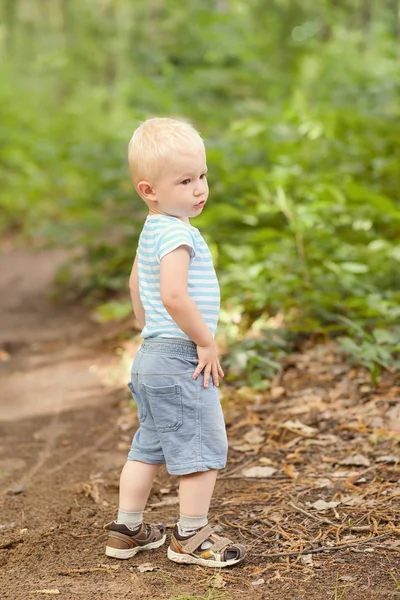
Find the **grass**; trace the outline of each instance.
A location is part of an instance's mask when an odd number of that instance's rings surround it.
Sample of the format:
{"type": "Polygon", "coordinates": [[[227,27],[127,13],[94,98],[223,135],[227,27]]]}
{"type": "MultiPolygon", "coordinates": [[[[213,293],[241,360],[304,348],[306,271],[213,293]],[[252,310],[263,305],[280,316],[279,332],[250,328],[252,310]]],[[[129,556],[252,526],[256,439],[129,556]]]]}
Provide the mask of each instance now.
{"type": "Polygon", "coordinates": [[[389,571],[389,575],[391,576],[394,581],[396,586],[396,590],[400,591],[400,583],[398,579],[396,577],[392,571],[389,571]]]}
{"type": "Polygon", "coordinates": [[[334,592],[334,600],[342,600],[346,592],[346,591],[348,584],[346,583],[342,590],[339,590],[339,582],[338,580],[339,576],[337,572],[336,576],[336,580],[334,592]]]}
{"type": "MultiPolygon", "coordinates": [[[[221,585],[221,574],[217,573],[210,579],[206,582],[199,581],[198,584],[201,588],[203,583],[210,588],[206,590],[205,594],[193,596],[183,592],[179,588],[172,578],[164,572],[159,573],[170,582],[177,591],[177,595],[168,599],[169,600],[230,600],[230,595],[225,591],[216,588],[221,585]]],[[[158,600],[156,597],[149,600],[158,600]]]]}
{"type": "MultiPolygon", "coordinates": [[[[189,596],[185,594],[180,595],[173,598],[167,600],[229,600],[229,597],[226,592],[221,592],[213,590],[210,590],[206,596],[202,595],[203,596],[189,596]]],[[[156,600],[155,598],[151,600],[156,600]]]]}

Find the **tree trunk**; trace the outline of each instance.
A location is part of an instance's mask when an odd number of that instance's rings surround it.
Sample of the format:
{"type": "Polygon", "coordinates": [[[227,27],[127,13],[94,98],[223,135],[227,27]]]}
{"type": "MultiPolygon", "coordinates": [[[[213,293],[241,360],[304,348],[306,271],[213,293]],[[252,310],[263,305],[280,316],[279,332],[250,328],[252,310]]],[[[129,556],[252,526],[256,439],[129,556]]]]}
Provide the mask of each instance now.
{"type": "Polygon", "coordinates": [[[17,18],[18,0],[3,0],[4,19],[5,25],[5,54],[7,58],[11,58],[14,56],[15,44],[15,35],[17,18]]]}
{"type": "Polygon", "coordinates": [[[398,51],[398,55],[400,61],[400,0],[398,0],[397,13],[397,35],[398,51]]]}

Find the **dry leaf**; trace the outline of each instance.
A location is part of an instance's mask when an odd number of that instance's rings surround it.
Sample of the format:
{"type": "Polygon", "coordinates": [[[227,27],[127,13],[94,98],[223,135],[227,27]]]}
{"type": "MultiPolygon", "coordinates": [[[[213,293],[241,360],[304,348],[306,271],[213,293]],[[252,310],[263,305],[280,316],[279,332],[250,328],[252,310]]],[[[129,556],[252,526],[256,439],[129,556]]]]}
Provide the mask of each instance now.
{"type": "Polygon", "coordinates": [[[319,511],[324,511],[331,508],[335,508],[341,503],[339,502],[333,502],[335,501],[329,502],[325,502],[325,501],[321,499],[317,501],[311,504],[312,503],[307,503],[307,505],[319,511]]]}
{"type": "MultiPolygon", "coordinates": [[[[241,399],[251,401],[256,401],[260,399],[261,398],[260,393],[255,390],[252,387],[248,386],[244,386],[236,390],[236,396],[241,399]]],[[[247,357],[245,357],[246,363],[247,361],[247,357]]]]}
{"type": "Polygon", "coordinates": [[[246,477],[265,478],[272,476],[276,471],[276,469],[272,467],[264,466],[257,466],[242,470],[242,474],[246,477]]]}
{"type": "Polygon", "coordinates": [[[253,444],[246,443],[244,444],[238,444],[240,445],[232,444],[230,446],[231,448],[239,452],[250,452],[254,453],[258,450],[260,446],[256,446],[253,444]]]}
{"type": "Polygon", "coordinates": [[[131,429],[137,424],[137,420],[136,413],[132,412],[127,413],[129,414],[124,414],[120,416],[117,420],[117,425],[119,429],[123,432],[125,432],[131,429]]]}
{"type": "Polygon", "coordinates": [[[131,444],[126,442],[119,442],[117,445],[117,450],[120,451],[129,451],[131,447],[131,444]]]}
{"type": "Polygon", "coordinates": [[[276,512],[269,514],[266,511],[265,516],[271,521],[275,523],[279,523],[283,520],[283,516],[278,512],[276,512]]]}
{"type": "Polygon", "coordinates": [[[301,560],[303,564],[313,567],[314,566],[313,561],[313,555],[311,554],[305,554],[301,556],[301,560]]]}
{"type": "Polygon", "coordinates": [[[224,588],[226,586],[226,582],[225,582],[221,573],[222,572],[217,572],[216,576],[215,574],[215,579],[213,585],[214,588],[220,589],[224,588]]]}
{"type": "Polygon", "coordinates": [[[297,419],[293,420],[289,420],[284,423],[283,427],[287,429],[292,430],[305,436],[310,436],[315,435],[319,431],[316,429],[308,426],[303,423],[300,420],[297,419]]]}
{"type": "Polygon", "coordinates": [[[347,506],[356,506],[365,505],[365,500],[363,497],[352,495],[341,495],[341,503],[347,506]]]}
{"type": "Polygon", "coordinates": [[[81,493],[84,493],[86,497],[90,498],[96,503],[94,504],[99,504],[100,502],[100,493],[98,487],[95,483],[86,483],[80,485],[81,490],[80,488],[81,493]]]}
{"type": "Polygon", "coordinates": [[[272,387],[270,393],[271,391],[271,396],[273,399],[277,399],[281,397],[285,394],[285,388],[280,386],[275,386],[277,387],[272,387]]]}
{"type": "Polygon", "coordinates": [[[138,571],[142,573],[144,572],[153,571],[159,569],[159,567],[155,566],[150,563],[141,563],[137,568],[138,571]]]}
{"type": "Polygon", "coordinates": [[[341,460],[338,464],[344,465],[347,466],[363,466],[367,467],[370,466],[370,462],[367,457],[364,456],[360,454],[355,454],[357,455],[352,455],[345,458],[341,460]]]}
{"type": "Polygon", "coordinates": [[[0,362],[7,362],[9,361],[11,357],[9,353],[4,350],[0,350],[0,362]]]}
{"type": "Polygon", "coordinates": [[[243,436],[245,441],[249,443],[249,444],[256,445],[261,444],[263,443],[265,439],[265,435],[263,431],[260,427],[255,426],[251,429],[243,436]]]}
{"type": "Polygon", "coordinates": [[[322,478],[318,480],[317,481],[315,487],[318,488],[332,487],[333,485],[331,481],[327,478],[322,478]]]}
{"type": "Polygon", "coordinates": [[[259,460],[259,462],[263,465],[272,465],[272,461],[269,458],[265,457],[261,457],[259,460]]]}
{"type": "Polygon", "coordinates": [[[294,479],[298,478],[299,474],[299,472],[295,470],[294,466],[291,464],[284,464],[283,467],[282,466],[284,472],[292,479],[294,479]]]}
{"type": "Polygon", "coordinates": [[[8,522],[10,523],[0,524],[0,530],[2,530],[12,528],[16,526],[16,523],[14,522],[8,522]]]}
{"type": "Polygon", "coordinates": [[[387,455],[379,457],[376,460],[376,462],[381,463],[389,464],[393,464],[400,460],[399,457],[392,455],[387,455]]]}
{"type": "Polygon", "coordinates": [[[179,503],[179,498],[175,496],[173,497],[167,497],[165,498],[161,501],[154,503],[149,504],[149,507],[153,508],[157,507],[168,506],[174,505],[179,503]]]}
{"type": "Polygon", "coordinates": [[[7,494],[12,495],[17,495],[23,493],[25,490],[23,483],[19,483],[7,490],[7,494]]]}
{"type": "Polygon", "coordinates": [[[351,476],[353,474],[352,471],[337,471],[329,475],[335,478],[343,478],[351,476]]]}
{"type": "Polygon", "coordinates": [[[389,409],[386,414],[386,418],[388,422],[390,425],[390,429],[397,432],[400,432],[400,400],[399,402],[389,409]]]}
{"type": "Polygon", "coordinates": [[[400,487],[396,487],[398,488],[393,488],[385,490],[382,493],[382,495],[388,495],[392,497],[400,496],[400,487]]]}
{"type": "Polygon", "coordinates": [[[358,577],[356,576],[347,575],[343,575],[338,578],[339,581],[352,582],[354,582],[358,580],[358,577]]]}
{"type": "Polygon", "coordinates": [[[400,540],[394,540],[392,541],[388,540],[384,540],[380,543],[383,545],[384,545],[395,548],[400,547],[400,540]]]}

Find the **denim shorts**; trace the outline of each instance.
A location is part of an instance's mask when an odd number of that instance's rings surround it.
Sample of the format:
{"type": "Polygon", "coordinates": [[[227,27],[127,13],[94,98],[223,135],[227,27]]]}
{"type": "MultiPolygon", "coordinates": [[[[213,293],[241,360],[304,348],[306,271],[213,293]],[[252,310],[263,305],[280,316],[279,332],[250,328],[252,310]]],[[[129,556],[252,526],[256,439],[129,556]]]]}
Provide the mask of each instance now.
{"type": "Polygon", "coordinates": [[[198,363],[196,346],[192,341],[175,338],[146,338],[132,363],[131,381],[128,385],[138,408],[139,427],[134,436],[128,459],[153,464],[165,464],[169,474],[182,475],[225,467],[227,458],[227,439],[223,414],[217,389],[210,379],[208,389],[203,386],[204,378],[202,372],[195,381],[192,377],[198,363]]]}

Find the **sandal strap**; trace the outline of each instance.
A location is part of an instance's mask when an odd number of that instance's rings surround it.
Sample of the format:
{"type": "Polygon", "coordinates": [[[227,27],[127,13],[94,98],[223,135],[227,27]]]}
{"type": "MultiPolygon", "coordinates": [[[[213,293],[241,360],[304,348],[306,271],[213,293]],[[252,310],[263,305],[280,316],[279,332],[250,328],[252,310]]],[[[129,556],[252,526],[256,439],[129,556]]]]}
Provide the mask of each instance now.
{"type": "Polygon", "coordinates": [[[162,536],[164,532],[164,528],[162,525],[150,524],[145,524],[146,530],[148,534],[148,540],[149,542],[158,541],[162,536]]]}
{"type": "Polygon", "coordinates": [[[210,537],[213,532],[212,526],[207,525],[201,529],[193,536],[186,541],[180,543],[188,554],[190,554],[196,550],[200,545],[210,537]]]}
{"type": "MultiPolygon", "coordinates": [[[[217,552],[222,551],[229,547],[230,545],[231,547],[233,543],[230,539],[218,536],[218,539],[214,542],[212,547],[209,549],[217,552]]],[[[214,535],[212,538],[213,542],[214,540],[214,535]]]]}

